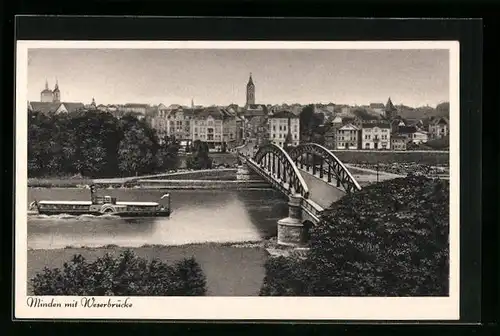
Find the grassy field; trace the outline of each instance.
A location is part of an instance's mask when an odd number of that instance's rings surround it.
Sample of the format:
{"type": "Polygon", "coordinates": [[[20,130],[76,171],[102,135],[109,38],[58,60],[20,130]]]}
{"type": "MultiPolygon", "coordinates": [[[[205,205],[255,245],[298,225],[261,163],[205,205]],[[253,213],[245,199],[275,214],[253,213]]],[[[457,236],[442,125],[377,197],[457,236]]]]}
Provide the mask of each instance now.
{"type": "MultiPolygon", "coordinates": [[[[174,262],[183,258],[194,256],[203,269],[207,278],[208,295],[217,296],[254,296],[258,295],[265,273],[264,264],[268,257],[266,250],[258,247],[236,247],[226,244],[207,243],[177,246],[150,246],[131,248],[138,256],[146,258],[150,260],[156,258],[168,263],[174,262]]],[[[126,249],[122,247],[111,246],[98,248],[71,248],[48,250],[28,250],[28,294],[32,293],[32,288],[29,280],[38,272],[42,271],[44,267],[53,268],[60,268],[76,254],[81,254],[89,261],[93,261],[107,253],[116,255],[126,249]]]]}
{"type": "Polygon", "coordinates": [[[372,164],[381,163],[406,163],[415,162],[426,165],[440,165],[449,163],[449,152],[417,151],[414,152],[410,151],[393,152],[375,151],[334,151],[333,152],[343,163],[368,163],[372,164]]]}

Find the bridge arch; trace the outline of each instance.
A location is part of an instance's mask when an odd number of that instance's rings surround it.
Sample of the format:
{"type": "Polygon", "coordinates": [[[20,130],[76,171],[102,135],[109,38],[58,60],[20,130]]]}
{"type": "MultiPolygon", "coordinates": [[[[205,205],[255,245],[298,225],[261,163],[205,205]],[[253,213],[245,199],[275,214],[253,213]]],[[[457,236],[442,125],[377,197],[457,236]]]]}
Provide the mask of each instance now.
{"type": "Polygon", "coordinates": [[[336,186],[342,189],[347,193],[350,193],[361,189],[361,187],[354,177],[341,161],[328,149],[316,143],[308,143],[304,144],[301,144],[291,150],[289,156],[295,163],[297,167],[304,169],[304,165],[307,171],[309,171],[311,167],[314,176],[318,170],[320,178],[322,178],[326,172],[328,178],[328,182],[332,183],[332,177],[335,178],[336,186]],[[319,168],[316,161],[319,157],[319,168]]]}
{"type": "Polygon", "coordinates": [[[252,160],[259,168],[271,173],[274,178],[287,184],[287,188],[286,192],[288,195],[299,194],[306,199],[309,197],[309,190],[300,172],[295,163],[286,151],[282,148],[274,144],[268,144],[259,148],[259,149],[255,154],[252,160]]]}

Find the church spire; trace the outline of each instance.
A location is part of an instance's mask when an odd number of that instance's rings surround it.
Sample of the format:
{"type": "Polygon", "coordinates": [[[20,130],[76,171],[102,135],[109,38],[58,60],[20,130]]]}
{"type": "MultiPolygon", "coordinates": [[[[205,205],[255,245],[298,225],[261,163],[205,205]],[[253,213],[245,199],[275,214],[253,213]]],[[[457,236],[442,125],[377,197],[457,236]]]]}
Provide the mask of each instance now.
{"type": "Polygon", "coordinates": [[[194,100],[192,97],[191,102],[191,108],[194,108],[194,100]]]}
{"type": "Polygon", "coordinates": [[[246,106],[253,105],[255,104],[255,86],[253,82],[252,75],[252,73],[250,73],[249,80],[247,84],[246,97],[246,106]]]}
{"type": "Polygon", "coordinates": [[[48,90],[49,89],[48,84],[47,78],[45,84],[45,89],[48,90]]]}
{"type": "Polygon", "coordinates": [[[252,77],[252,73],[250,72],[248,84],[246,85],[251,86],[249,85],[254,85],[252,77]]]}

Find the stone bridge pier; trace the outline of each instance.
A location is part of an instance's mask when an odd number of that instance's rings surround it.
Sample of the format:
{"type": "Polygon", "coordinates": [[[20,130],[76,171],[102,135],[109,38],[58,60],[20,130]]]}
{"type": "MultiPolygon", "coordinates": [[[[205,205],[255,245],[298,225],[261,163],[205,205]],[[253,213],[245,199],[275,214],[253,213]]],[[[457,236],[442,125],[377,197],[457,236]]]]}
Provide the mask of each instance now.
{"type": "Polygon", "coordinates": [[[278,244],[288,246],[305,247],[309,241],[309,225],[304,225],[302,218],[302,211],[301,207],[303,198],[300,194],[294,194],[289,196],[289,203],[288,201],[289,212],[288,217],[279,220],[278,225],[277,236],[278,244]]]}

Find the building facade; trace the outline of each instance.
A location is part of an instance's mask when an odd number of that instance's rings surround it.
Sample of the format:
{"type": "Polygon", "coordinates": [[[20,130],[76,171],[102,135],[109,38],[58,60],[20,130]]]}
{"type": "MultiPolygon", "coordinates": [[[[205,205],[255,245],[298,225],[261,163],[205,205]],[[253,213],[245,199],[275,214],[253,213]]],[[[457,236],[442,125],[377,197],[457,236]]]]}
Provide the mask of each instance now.
{"type": "Polygon", "coordinates": [[[269,140],[270,142],[279,146],[284,147],[286,141],[288,140],[290,145],[295,146],[299,145],[300,133],[300,126],[299,117],[292,113],[288,111],[280,111],[269,117],[268,120],[269,140]]]}
{"type": "Polygon", "coordinates": [[[449,122],[448,118],[442,117],[438,118],[436,118],[432,119],[429,123],[429,130],[430,138],[433,139],[439,139],[445,137],[449,135],[449,122]]]}
{"type": "Polygon", "coordinates": [[[352,124],[346,124],[339,128],[337,132],[336,143],[336,149],[358,149],[359,132],[359,128],[352,124]]]}
{"type": "Polygon", "coordinates": [[[167,137],[174,138],[180,142],[182,146],[190,145],[197,140],[208,143],[208,149],[221,150],[224,143],[227,150],[237,145],[240,137],[241,127],[241,119],[222,108],[218,107],[198,108],[187,108],[180,106],[174,109],[168,108],[164,108],[159,105],[158,114],[151,118],[151,126],[156,129],[160,139],[167,137]]]}
{"type": "Polygon", "coordinates": [[[406,150],[407,138],[403,136],[399,135],[392,135],[391,138],[391,149],[393,150],[402,151],[406,150]]]}
{"type": "Polygon", "coordinates": [[[45,85],[45,89],[40,93],[40,102],[49,103],[60,103],[61,101],[61,95],[57,80],[56,81],[56,82],[54,90],[50,90],[48,86],[48,82],[46,81],[45,85]]]}
{"type": "Polygon", "coordinates": [[[362,149],[389,149],[391,144],[390,140],[391,136],[390,128],[390,124],[386,123],[368,123],[362,125],[361,134],[361,138],[360,142],[362,146],[362,149]]]}

